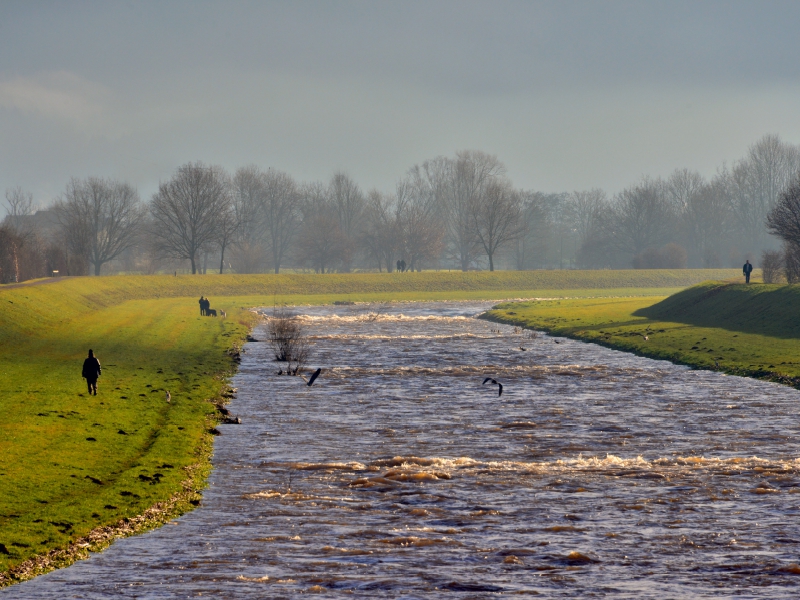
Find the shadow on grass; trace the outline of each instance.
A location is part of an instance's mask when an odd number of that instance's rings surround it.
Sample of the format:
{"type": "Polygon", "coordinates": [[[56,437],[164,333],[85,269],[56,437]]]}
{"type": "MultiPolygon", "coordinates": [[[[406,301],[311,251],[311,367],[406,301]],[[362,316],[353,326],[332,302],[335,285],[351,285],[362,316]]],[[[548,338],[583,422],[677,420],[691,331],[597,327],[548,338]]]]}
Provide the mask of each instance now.
{"type": "Polygon", "coordinates": [[[796,339],[800,337],[800,286],[789,285],[737,284],[710,282],[689,288],[651,306],[637,310],[632,315],[657,321],[681,323],[695,326],[716,328],[743,333],[763,335],[783,339],[796,339]]]}

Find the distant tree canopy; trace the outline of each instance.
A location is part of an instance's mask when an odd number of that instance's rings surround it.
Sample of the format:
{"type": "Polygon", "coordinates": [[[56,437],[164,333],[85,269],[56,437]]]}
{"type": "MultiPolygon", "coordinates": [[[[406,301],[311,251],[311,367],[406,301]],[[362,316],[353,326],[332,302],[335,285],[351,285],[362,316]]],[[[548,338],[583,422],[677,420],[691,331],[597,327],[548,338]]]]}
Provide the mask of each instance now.
{"type": "Polygon", "coordinates": [[[18,281],[57,272],[69,275],[183,270],[205,274],[210,263],[221,272],[256,273],[289,269],[322,273],[362,270],[392,271],[400,260],[412,271],[421,269],[662,268],[735,266],[776,251],[790,281],[800,276],[800,150],[768,134],[751,146],[744,157],[707,179],[689,168],[678,169],[666,178],[643,177],[611,196],[601,189],[552,193],[514,188],[503,163],[495,156],[474,149],[432,158],[410,167],[391,190],[364,190],[346,172],[335,172],[327,182],[299,182],[286,172],[250,165],[229,173],[217,166],[191,162],[179,167],[146,204],[140,201],[137,191],[125,182],[102,178],[72,179],[49,207],[37,210],[31,195],[18,187],[6,190],[7,213],[0,229],[0,282],[18,281]]]}

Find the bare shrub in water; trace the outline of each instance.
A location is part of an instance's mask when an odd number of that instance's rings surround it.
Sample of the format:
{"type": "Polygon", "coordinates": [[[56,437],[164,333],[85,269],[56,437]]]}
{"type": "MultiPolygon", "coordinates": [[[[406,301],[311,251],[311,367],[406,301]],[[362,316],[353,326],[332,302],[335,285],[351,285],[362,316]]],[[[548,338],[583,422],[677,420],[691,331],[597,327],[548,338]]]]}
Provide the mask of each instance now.
{"type": "Polygon", "coordinates": [[[778,251],[763,251],[761,259],[762,277],[764,283],[769,284],[779,283],[783,276],[783,254],[778,251]]]}
{"type": "Polygon", "coordinates": [[[307,361],[310,351],[310,345],[301,323],[297,318],[285,309],[275,309],[268,321],[267,332],[277,362],[287,362],[286,374],[297,375],[307,361]]]}

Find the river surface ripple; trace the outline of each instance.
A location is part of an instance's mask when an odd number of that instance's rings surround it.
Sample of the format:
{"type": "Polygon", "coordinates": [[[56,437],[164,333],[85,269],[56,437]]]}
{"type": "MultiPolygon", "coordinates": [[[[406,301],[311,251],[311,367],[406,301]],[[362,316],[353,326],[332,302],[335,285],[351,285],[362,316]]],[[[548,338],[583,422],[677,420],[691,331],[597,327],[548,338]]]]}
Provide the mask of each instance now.
{"type": "Polygon", "coordinates": [[[474,319],[487,303],[433,303],[298,309],[314,342],[312,363],[327,368],[311,389],[298,378],[277,375],[266,343],[250,343],[234,382],[239,391],[230,408],[242,417],[243,425],[220,426],[211,479],[199,509],[154,532],[120,541],[86,561],[1,592],[3,598],[146,598],[177,597],[288,598],[309,591],[331,596],[405,598],[476,598],[538,593],[551,597],[796,597],[800,591],[800,470],[796,389],[686,368],[564,339],[556,339],[474,319]],[[495,385],[481,385],[485,376],[496,377],[504,386],[501,398],[495,385]]]}

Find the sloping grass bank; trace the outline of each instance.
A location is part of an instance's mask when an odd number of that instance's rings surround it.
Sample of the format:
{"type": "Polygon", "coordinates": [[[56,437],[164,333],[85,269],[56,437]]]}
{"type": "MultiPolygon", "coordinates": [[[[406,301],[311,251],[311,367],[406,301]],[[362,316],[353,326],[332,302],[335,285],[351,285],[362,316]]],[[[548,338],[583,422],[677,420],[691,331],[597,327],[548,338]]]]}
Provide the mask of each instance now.
{"type": "Polygon", "coordinates": [[[195,506],[210,466],[211,432],[218,412],[209,400],[220,400],[235,364],[227,350],[241,343],[254,319],[246,308],[274,303],[325,303],[341,300],[361,301],[486,299],[541,296],[626,296],[663,293],[714,275],[731,276],[731,271],[557,271],[541,272],[361,274],[343,275],[180,276],[73,278],[52,282],[0,289],[0,404],[5,419],[0,420],[0,586],[70,563],[93,549],[102,548],[116,537],[155,526],[195,506]],[[93,348],[104,366],[97,397],[88,395],[79,371],[88,348],[93,348]],[[212,306],[228,311],[228,319],[200,318],[197,300],[201,294],[212,297],[212,306]],[[165,401],[165,390],[171,391],[172,402],[165,401]]]}
{"type": "Polygon", "coordinates": [[[0,422],[0,584],[7,584],[71,562],[91,549],[101,549],[116,537],[155,526],[197,505],[209,468],[216,409],[207,399],[222,400],[226,379],[236,367],[227,350],[242,341],[249,329],[251,314],[243,312],[224,320],[198,317],[199,308],[187,299],[136,300],[90,310],[70,309],[81,301],[62,293],[56,284],[0,294],[4,322],[13,317],[13,325],[3,323],[0,351],[0,402],[4,417],[0,422]],[[88,348],[93,348],[104,366],[97,396],[89,396],[79,373],[88,348]],[[11,310],[21,299],[51,306],[55,315],[45,319],[25,311],[11,310]],[[164,391],[171,390],[172,401],[167,404],[164,391]]]}
{"type": "Polygon", "coordinates": [[[485,315],[488,319],[545,331],[551,334],[579,339],[646,356],[700,368],[719,370],[732,374],[766,379],[800,387],[800,323],[796,320],[800,310],[800,287],[756,284],[748,285],[709,281],[665,298],[602,298],[538,301],[502,304],[485,315]]]}

